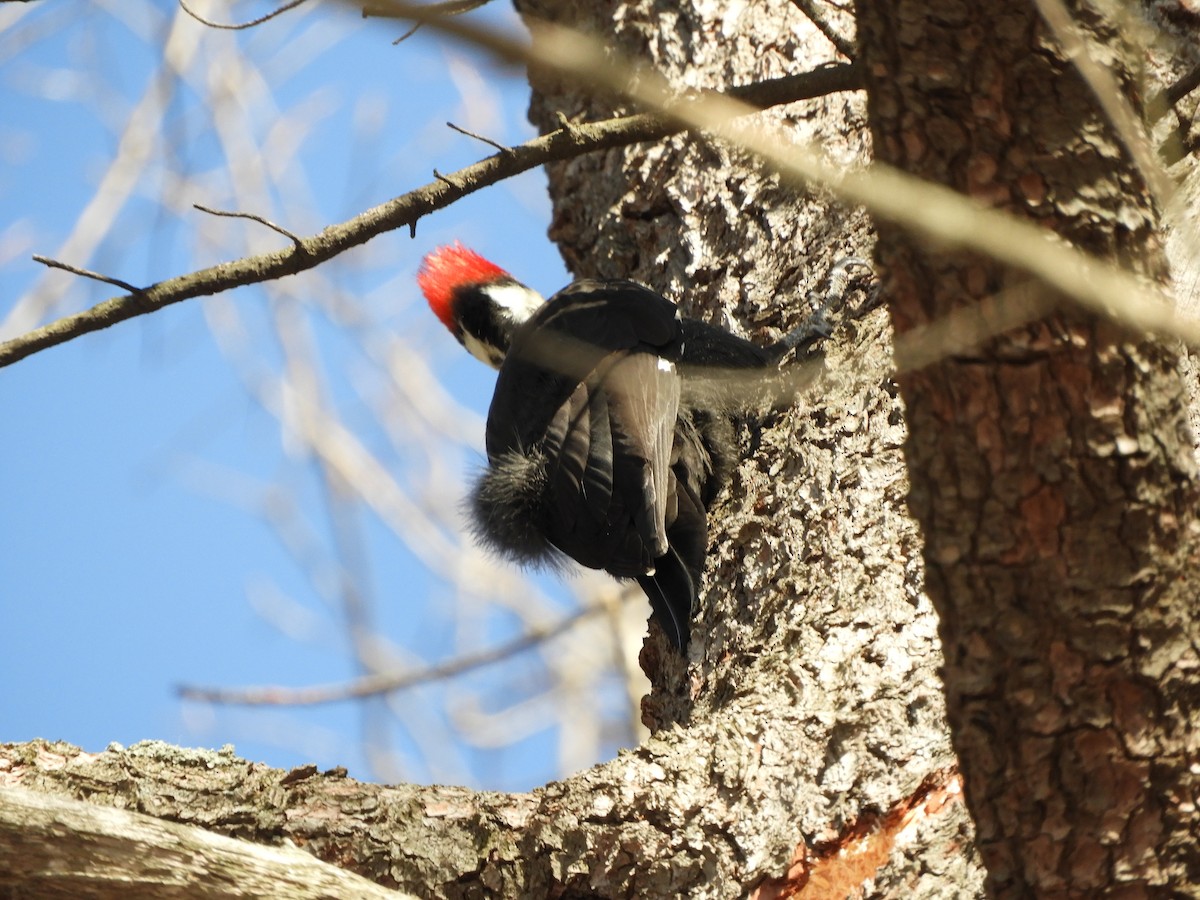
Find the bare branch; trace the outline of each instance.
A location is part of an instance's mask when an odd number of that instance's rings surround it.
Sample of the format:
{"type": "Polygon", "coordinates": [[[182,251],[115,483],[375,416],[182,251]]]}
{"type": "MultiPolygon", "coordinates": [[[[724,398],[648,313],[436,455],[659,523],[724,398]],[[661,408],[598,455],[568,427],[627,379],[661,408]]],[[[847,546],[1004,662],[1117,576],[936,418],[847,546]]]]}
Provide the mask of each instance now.
{"type": "MultiPolygon", "coordinates": [[[[410,27],[410,29],[400,36],[393,40],[392,45],[396,46],[405,41],[417,33],[420,29],[423,23],[418,22],[410,27]]],[[[366,17],[366,12],[364,9],[364,17],[366,17]]]]}
{"type": "Polygon", "coordinates": [[[1176,104],[1200,85],[1200,64],[1180,78],[1166,89],[1165,96],[1168,103],[1172,105],[1176,104]]]}
{"type": "MultiPolygon", "coordinates": [[[[431,13],[446,16],[459,15],[485,5],[491,0],[445,0],[445,2],[427,4],[424,8],[431,13]]],[[[363,18],[375,17],[390,18],[406,18],[394,14],[390,8],[385,6],[364,6],[362,10],[363,18]]],[[[418,32],[424,23],[418,20],[409,30],[392,42],[393,46],[400,44],[418,32]]]]}
{"type": "Polygon", "coordinates": [[[121,288],[133,294],[139,294],[144,290],[127,282],[86,269],[81,268],[40,255],[34,254],[31,259],[49,267],[63,270],[81,276],[113,285],[121,288]]]}
{"type": "Polygon", "coordinates": [[[282,14],[303,4],[307,0],[290,0],[271,12],[261,17],[244,23],[228,24],[218,23],[204,18],[190,8],[184,0],[178,0],[180,8],[191,17],[202,24],[212,28],[224,30],[242,30],[262,24],[282,14]]]}
{"type": "Polygon", "coordinates": [[[350,897],[402,900],[413,895],[386,889],[357,874],[321,860],[295,846],[274,847],[215,834],[205,828],[173,822],[123,809],[116,809],[14,787],[0,787],[0,853],[5,861],[0,874],[0,892],[7,896],[167,897],[198,896],[213,898],[236,898],[250,896],[283,896],[294,898],[350,897]]]}
{"type": "Polygon", "coordinates": [[[481,652],[461,656],[420,670],[369,675],[349,682],[295,689],[272,687],[235,689],[180,686],[177,693],[184,699],[232,705],[283,705],[292,706],[315,705],[361,698],[396,692],[433,681],[444,680],[506,659],[554,639],[586,619],[605,611],[605,607],[597,605],[583,608],[547,627],[531,629],[516,639],[481,652]]]}
{"type": "MultiPolygon", "coordinates": [[[[422,7],[427,16],[454,16],[479,8],[492,0],[443,0],[445,1],[427,4],[422,7]]],[[[376,17],[394,19],[407,19],[411,17],[405,13],[396,11],[395,7],[387,4],[377,5],[367,4],[362,9],[362,18],[376,17]]]]}
{"type": "MultiPolygon", "coordinates": [[[[1158,122],[1182,100],[1200,85],[1200,66],[1196,66],[1164,89],[1152,94],[1146,102],[1145,113],[1148,123],[1152,125],[1158,122]]],[[[1178,162],[1188,154],[1196,151],[1196,142],[1189,138],[1186,122],[1180,117],[1169,137],[1158,150],[1164,166],[1171,166],[1178,162]]]]}
{"type": "Polygon", "coordinates": [[[801,11],[818,30],[827,38],[842,55],[851,60],[855,57],[855,46],[833,26],[817,6],[816,0],[791,0],[792,4],[801,11]]]}
{"type": "Polygon", "coordinates": [[[243,218],[257,222],[286,237],[292,241],[298,249],[303,249],[303,240],[295,234],[263,217],[255,214],[233,211],[225,211],[217,210],[198,204],[193,204],[194,209],[219,217],[243,218]]]}
{"type": "MultiPolygon", "coordinates": [[[[0,368],[39,351],[180,301],[218,293],[240,286],[267,281],[308,270],[383,233],[405,226],[414,232],[417,220],[475,191],[549,162],[659,138],[682,131],[684,127],[657,114],[639,114],[565,128],[477,162],[452,174],[454,185],[436,181],[327,228],[290,249],[246,257],[151,285],[140,292],[112,298],[82,312],[61,319],[0,344],[0,368]]],[[[749,104],[748,111],[843,91],[858,90],[862,85],[861,69],[853,64],[839,64],[784,78],[731,88],[728,95],[749,104]]]]}
{"type": "Polygon", "coordinates": [[[486,144],[504,153],[511,152],[511,148],[478,134],[465,129],[449,121],[445,124],[453,130],[457,132],[486,144]]]}

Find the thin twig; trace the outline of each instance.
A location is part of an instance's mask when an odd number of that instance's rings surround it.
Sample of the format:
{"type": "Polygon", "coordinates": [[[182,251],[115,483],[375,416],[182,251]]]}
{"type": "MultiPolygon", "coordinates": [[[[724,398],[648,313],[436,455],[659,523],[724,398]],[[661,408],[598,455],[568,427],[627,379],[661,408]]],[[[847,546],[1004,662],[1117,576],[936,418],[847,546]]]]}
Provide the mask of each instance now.
{"type": "MultiPolygon", "coordinates": [[[[301,241],[301,246],[243,258],[154,284],[141,291],[129,290],[137,297],[119,296],[105,301],[85,311],[59,319],[0,344],[0,368],[39,351],[183,300],[215,294],[240,286],[264,282],[308,270],[383,233],[406,226],[412,231],[420,218],[449,205],[468,194],[549,162],[574,158],[587,153],[659,139],[686,128],[657,113],[644,113],[597,122],[576,124],[497,154],[452,173],[456,185],[436,181],[396,198],[301,241]]],[[[728,94],[758,109],[862,88],[861,69],[855,64],[837,64],[792,76],[731,88],[728,94]]]]}
{"type": "Polygon", "coordinates": [[[462,186],[455,181],[450,177],[441,174],[436,167],[432,171],[433,176],[437,179],[453,188],[458,189],[462,186]]]}
{"type": "Polygon", "coordinates": [[[517,638],[489,649],[461,656],[418,670],[369,675],[347,682],[303,688],[259,687],[237,689],[180,686],[177,693],[184,699],[229,705],[282,705],[293,706],[316,705],[393,693],[433,681],[444,680],[499,662],[556,638],[586,619],[603,612],[605,607],[596,605],[582,608],[547,627],[533,628],[517,638]]]}
{"type": "Polygon", "coordinates": [[[843,36],[829,21],[818,8],[815,0],[791,0],[792,4],[799,9],[822,34],[827,38],[842,55],[849,59],[854,60],[856,49],[852,41],[843,36]]]}
{"type": "MultiPolygon", "coordinates": [[[[487,4],[491,0],[445,0],[445,2],[427,4],[425,8],[432,14],[438,14],[448,16],[459,15],[487,4]]],[[[369,6],[364,6],[362,10],[362,18],[372,17],[397,18],[387,7],[369,6]]],[[[419,31],[422,26],[423,22],[417,21],[409,30],[391,42],[393,46],[397,45],[405,41],[419,31]]]]}
{"type": "MultiPolygon", "coordinates": [[[[461,14],[486,5],[490,0],[445,0],[441,2],[425,4],[422,8],[427,16],[452,16],[461,14]]],[[[393,6],[386,4],[368,4],[362,7],[362,18],[374,17],[394,19],[401,18],[405,19],[412,18],[406,13],[397,11],[393,6]]]]}
{"type": "Polygon", "coordinates": [[[1194,90],[1200,86],[1200,64],[1181,77],[1167,88],[1165,94],[1169,103],[1173,105],[1177,103],[1194,90]]]}
{"type": "Polygon", "coordinates": [[[264,23],[282,14],[303,4],[307,0],[290,0],[268,14],[253,20],[242,23],[228,24],[218,23],[204,18],[190,8],[184,0],[178,0],[180,8],[189,16],[208,27],[224,30],[244,30],[264,23]]]}
{"type": "Polygon", "coordinates": [[[40,255],[34,254],[31,259],[49,267],[60,269],[80,276],[106,283],[122,288],[132,294],[142,294],[144,290],[127,282],[86,269],[81,268],[40,255]]]}
{"type": "Polygon", "coordinates": [[[1200,86],[1200,65],[1197,65],[1170,85],[1150,97],[1146,103],[1146,115],[1151,124],[1158,122],[1178,103],[1191,92],[1200,86]]]}
{"type": "Polygon", "coordinates": [[[199,204],[192,204],[195,209],[215,216],[247,219],[257,222],[290,239],[300,251],[304,249],[303,239],[279,225],[259,215],[244,212],[216,210],[199,204]]]}
{"type": "MultiPolygon", "coordinates": [[[[392,45],[396,46],[402,43],[417,33],[421,28],[423,23],[417,22],[410,27],[406,32],[392,41],[392,45]]],[[[364,11],[364,17],[366,17],[365,9],[364,11]]]]}
{"type": "Polygon", "coordinates": [[[510,147],[504,145],[479,134],[467,130],[449,121],[445,124],[453,130],[467,136],[486,144],[498,150],[503,153],[508,153],[512,152],[510,147]]]}

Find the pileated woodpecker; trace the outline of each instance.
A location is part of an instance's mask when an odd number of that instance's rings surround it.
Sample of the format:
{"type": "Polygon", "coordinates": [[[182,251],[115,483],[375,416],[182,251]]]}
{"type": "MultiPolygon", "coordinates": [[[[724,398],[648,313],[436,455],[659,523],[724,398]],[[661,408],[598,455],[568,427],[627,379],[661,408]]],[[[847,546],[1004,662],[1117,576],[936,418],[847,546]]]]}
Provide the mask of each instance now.
{"type": "Polygon", "coordinates": [[[673,303],[634,281],[579,280],[545,300],[499,267],[456,243],[426,255],[417,280],[433,311],[465,348],[499,372],[485,430],[488,464],[471,497],[477,535],[494,550],[521,563],[553,563],[565,554],[583,565],[639,581],[664,632],[681,654],[687,648],[707,544],[706,512],[729,473],[735,454],[732,417],[746,401],[725,385],[732,370],[762,377],[813,330],[800,331],[765,349],[714,326],[681,316],[673,303]]]}

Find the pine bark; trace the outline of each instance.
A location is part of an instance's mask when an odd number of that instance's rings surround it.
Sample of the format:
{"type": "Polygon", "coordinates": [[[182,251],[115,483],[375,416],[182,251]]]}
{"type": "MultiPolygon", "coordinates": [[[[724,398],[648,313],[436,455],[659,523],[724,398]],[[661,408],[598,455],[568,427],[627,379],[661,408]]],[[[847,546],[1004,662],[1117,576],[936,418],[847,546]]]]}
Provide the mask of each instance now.
{"type": "MultiPolygon", "coordinates": [[[[1196,752],[1200,737],[1194,711],[1200,672],[1195,607],[1196,481],[1177,349],[1068,307],[1043,320],[900,379],[907,414],[910,503],[923,529],[928,588],[940,616],[949,714],[993,896],[1149,896],[1169,887],[1180,894],[1200,894],[1196,752]]],[[[1098,108],[1095,98],[1031,4],[946,2],[861,3],[859,20],[878,158],[1040,224],[1084,250],[1159,280],[1165,275],[1155,207],[1140,175],[1098,108]]],[[[879,246],[894,323],[901,333],[1010,290],[1021,280],[985,261],[918,245],[896,230],[882,230],[879,246]]],[[[1129,54],[1110,34],[1092,31],[1093,52],[1130,85],[1129,54]]]]}

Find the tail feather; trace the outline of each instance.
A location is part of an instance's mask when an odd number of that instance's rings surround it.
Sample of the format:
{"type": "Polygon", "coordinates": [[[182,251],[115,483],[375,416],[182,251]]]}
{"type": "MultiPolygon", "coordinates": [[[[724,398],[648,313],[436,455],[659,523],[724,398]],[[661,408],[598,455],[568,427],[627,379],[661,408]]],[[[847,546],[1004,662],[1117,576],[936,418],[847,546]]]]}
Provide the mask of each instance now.
{"type": "Polygon", "coordinates": [[[697,600],[697,584],[688,567],[675,549],[671,547],[666,554],[656,560],[656,567],[653,574],[639,576],[637,580],[650,601],[653,616],[675,648],[682,654],[686,653],[690,638],[691,616],[697,600]]]}

